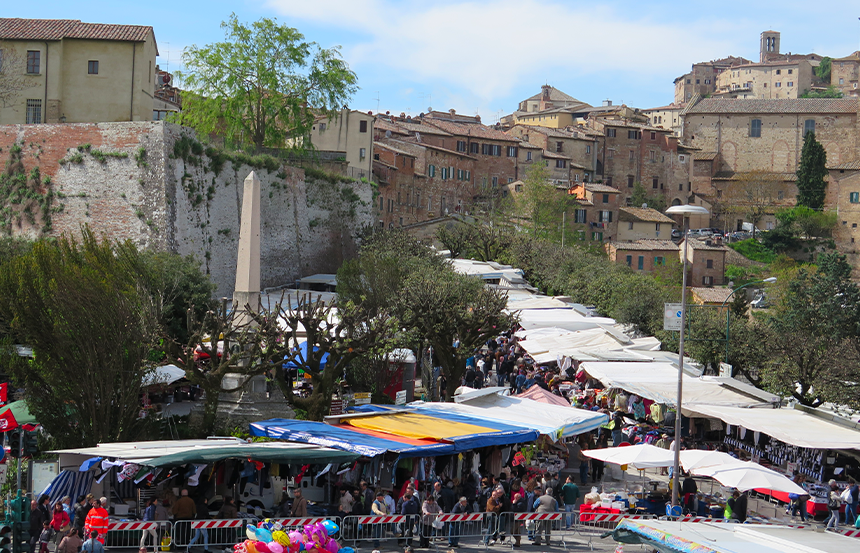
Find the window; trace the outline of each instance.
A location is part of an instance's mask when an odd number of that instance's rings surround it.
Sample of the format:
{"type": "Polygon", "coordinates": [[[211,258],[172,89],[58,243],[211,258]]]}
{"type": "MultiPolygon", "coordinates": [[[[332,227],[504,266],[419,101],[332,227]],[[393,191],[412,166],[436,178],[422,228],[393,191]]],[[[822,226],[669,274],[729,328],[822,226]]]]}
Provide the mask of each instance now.
{"type": "Polygon", "coordinates": [[[493,176],[492,179],[492,186],[493,188],[497,188],[498,186],[498,178],[497,176],[493,176]]]}
{"type": "Polygon", "coordinates": [[[761,137],[761,129],[762,123],[761,119],[753,119],[750,121],[749,134],[750,137],[761,137]]]}
{"type": "Polygon", "coordinates": [[[459,180],[463,180],[464,175],[464,171],[460,169],[457,169],[457,179],[459,180]]]}
{"type": "Polygon", "coordinates": [[[28,99],[26,102],[26,124],[38,124],[42,123],[42,99],[28,99]]]}
{"type": "Polygon", "coordinates": [[[706,259],[706,268],[711,269],[713,268],[713,261],[712,259],[708,259],[707,261],[706,259]]]}
{"type": "Polygon", "coordinates": [[[860,192],[851,192],[849,195],[849,199],[850,203],[854,203],[855,204],[860,203],[860,192]]]}
{"type": "Polygon", "coordinates": [[[556,160],[556,168],[566,168],[566,160],[556,160]]]}
{"type": "Polygon", "coordinates": [[[773,85],[777,88],[781,88],[781,84],[782,84],[781,82],[777,82],[773,85]]]}
{"type": "Polygon", "coordinates": [[[527,151],[526,156],[526,161],[532,161],[532,153],[531,151],[527,151]]]}
{"type": "Polygon", "coordinates": [[[591,145],[586,145],[585,149],[585,153],[587,154],[591,154],[591,145]]]}
{"type": "Polygon", "coordinates": [[[470,144],[470,153],[474,154],[478,154],[480,150],[480,147],[479,143],[474,142],[470,144]]]}
{"type": "Polygon", "coordinates": [[[678,157],[680,163],[685,163],[685,159],[686,161],[685,155],[681,154],[678,157]]]}
{"type": "Polygon", "coordinates": [[[611,176],[610,176],[606,178],[606,185],[611,187],[612,185],[613,180],[611,176]]]}
{"type": "Polygon", "coordinates": [[[778,191],[777,192],[778,200],[783,200],[784,198],[784,191],[780,190],[778,191]]]}
{"type": "Polygon", "coordinates": [[[659,178],[657,177],[653,177],[652,180],[652,188],[657,189],[659,184],[659,178]]]}
{"type": "Polygon", "coordinates": [[[839,84],[842,85],[844,84],[844,78],[840,77],[839,80],[839,84]]]}
{"type": "Polygon", "coordinates": [[[27,68],[26,70],[27,74],[36,75],[40,73],[40,51],[27,51],[27,68]]]}
{"type": "Polygon", "coordinates": [[[440,173],[440,178],[443,180],[447,180],[449,177],[449,169],[446,167],[442,167],[440,173]]]}
{"type": "Polygon", "coordinates": [[[781,70],[779,69],[777,69],[776,72],[777,75],[781,74],[781,70]]]}
{"type": "Polygon", "coordinates": [[[700,79],[696,79],[696,83],[697,85],[700,84],[700,79]]]}
{"type": "Polygon", "coordinates": [[[632,255],[627,255],[626,258],[626,264],[628,267],[632,267],[632,255]]]}
{"type": "Polygon", "coordinates": [[[637,265],[637,269],[641,271],[642,270],[644,269],[644,256],[639,255],[641,256],[638,256],[637,265]]]}
{"type": "Polygon", "coordinates": [[[691,79],[686,79],[686,84],[691,84],[691,79]]]}
{"type": "Polygon", "coordinates": [[[598,212],[598,222],[602,222],[611,223],[612,221],[612,212],[607,210],[603,210],[598,212]]]}
{"type": "MultiPolygon", "coordinates": [[[[360,148],[359,150],[359,154],[360,160],[361,160],[365,159],[366,155],[366,148],[360,148]]],[[[404,156],[403,160],[403,164],[405,168],[406,159],[404,156]]]]}
{"type": "Polygon", "coordinates": [[[384,210],[385,200],[381,195],[380,197],[379,210],[382,211],[384,210]]]}
{"type": "Polygon", "coordinates": [[[563,152],[563,142],[559,141],[557,142],[556,143],[556,152],[558,153],[563,152]]]}
{"type": "Polygon", "coordinates": [[[508,148],[507,146],[507,157],[516,157],[517,155],[517,147],[513,146],[509,146],[508,148]]]}
{"type": "Polygon", "coordinates": [[[465,180],[469,182],[471,182],[471,174],[469,170],[465,171],[465,180]]]}
{"type": "Polygon", "coordinates": [[[713,285],[713,276],[703,276],[702,281],[703,285],[704,285],[708,286],[713,285]]]}
{"type": "Polygon", "coordinates": [[[788,74],[793,74],[793,69],[788,69],[788,74]]]}
{"type": "Polygon", "coordinates": [[[656,162],[656,152],[652,150],[652,151],[649,152],[650,161],[654,162],[655,160],[656,162]]]}
{"type": "Polygon", "coordinates": [[[320,132],[324,132],[326,130],[327,124],[325,123],[320,123],[320,132]]]}
{"type": "Polygon", "coordinates": [[[640,135],[639,131],[633,130],[628,130],[628,139],[636,139],[641,138],[641,133],[640,135]]]}
{"type": "Polygon", "coordinates": [[[435,177],[436,169],[436,167],[435,166],[431,164],[432,165],[428,165],[428,177],[435,177]]]}
{"type": "Polygon", "coordinates": [[[705,84],[707,85],[711,84],[711,79],[705,79],[705,84]]]}
{"type": "Polygon", "coordinates": [[[665,265],[665,258],[661,256],[655,256],[654,259],[654,266],[663,265],[665,265]]]}
{"type": "Polygon", "coordinates": [[[633,188],[634,186],[634,176],[632,175],[628,175],[627,178],[627,187],[629,188],[633,188]]]}
{"type": "Polygon", "coordinates": [[[604,194],[603,193],[602,198],[603,203],[609,203],[609,194],[604,194]]]}
{"type": "Polygon", "coordinates": [[[88,74],[92,75],[96,75],[99,74],[99,62],[96,60],[92,60],[88,61],[88,74]]]}
{"type": "Polygon", "coordinates": [[[804,129],[803,136],[805,137],[807,133],[811,132],[815,132],[815,120],[813,119],[807,119],[804,123],[804,129]]]}
{"type": "Polygon", "coordinates": [[[367,121],[362,119],[359,123],[359,132],[362,133],[366,133],[368,129],[367,121]]]}
{"type": "Polygon", "coordinates": [[[592,241],[602,241],[603,239],[603,233],[601,232],[592,232],[592,241]]]}
{"type": "Polygon", "coordinates": [[[683,191],[683,187],[684,187],[683,183],[679,183],[678,188],[679,191],[683,191]]]}
{"type": "Polygon", "coordinates": [[[788,81],[787,84],[788,87],[793,87],[793,81],[788,81]]]}
{"type": "Polygon", "coordinates": [[[628,222],[628,230],[633,230],[634,228],[634,223],[632,222],[628,222]]]}
{"type": "Polygon", "coordinates": [[[467,142],[458,140],[456,150],[459,152],[465,152],[466,150],[466,143],[467,142]]]}
{"type": "Polygon", "coordinates": [[[656,133],[655,131],[651,131],[650,134],[650,139],[652,140],[656,140],[656,133]]]}
{"type": "Polygon", "coordinates": [[[574,213],[574,222],[577,223],[582,224],[586,223],[587,214],[586,210],[580,209],[576,209],[574,213]]]}
{"type": "Polygon", "coordinates": [[[616,137],[616,129],[614,128],[610,128],[606,129],[606,136],[609,137],[613,138],[616,137]]]}
{"type": "Polygon", "coordinates": [[[608,156],[610,159],[615,157],[614,156],[615,150],[613,149],[609,149],[608,152],[608,156]]]}
{"type": "Polygon", "coordinates": [[[508,177],[507,183],[508,182],[509,184],[515,181],[514,180],[512,177],[508,177]]]}

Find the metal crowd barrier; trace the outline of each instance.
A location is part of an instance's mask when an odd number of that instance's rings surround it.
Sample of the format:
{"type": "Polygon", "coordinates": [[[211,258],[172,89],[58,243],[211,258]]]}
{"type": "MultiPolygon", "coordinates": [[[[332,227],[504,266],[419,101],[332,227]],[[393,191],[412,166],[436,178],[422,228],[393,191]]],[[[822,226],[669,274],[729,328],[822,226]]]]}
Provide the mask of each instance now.
{"type": "Polygon", "coordinates": [[[107,533],[105,537],[105,548],[125,549],[143,547],[153,547],[152,551],[169,550],[172,543],[173,526],[170,521],[134,521],[130,522],[114,522],[109,524],[107,533]],[[167,539],[161,542],[166,537],[167,539]]]}
{"type": "Polygon", "coordinates": [[[434,548],[438,550],[440,543],[446,548],[459,545],[460,539],[481,539],[486,549],[489,539],[500,539],[504,532],[500,526],[500,517],[495,513],[466,513],[462,514],[442,513],[434,517],[428,515],[421,526],[421,537],[431,542],[434,548]],[[433,526],[433,522],[440,528],[433,526]]]}
{"type": "Polygon", "coordinates": [[[517,531],[521,536],[521,541],[526,538],[534,541],[534,545],[550,545],[554,533],[556,542],[566,548],[564,522],[566,513],[562,511],[550,513],[505,513],[500,517],[499,530],[501,535],[503,529],[507,535],[516,535],[517,531]]]}
{"type": "Polygon", "coordinates": [[[340,527],[340,540],[353,543],[355,549],[359,549],[358,542],[380,542],[391,539],[403,539],[409,542],[420,537],[418,526],[420,519],[420,515],[387,515],[383,516],[369,515],[352,515],[343,517],[340,527]]]}
{"type": "Polygon", "coordinates": [[[576,524],[572,531],[582,537],[588,537],[587,545],[593,549],[593,541],[595,536],[600,536],[606,532],[615,529],[620,521],[626,519],[639,520],[654,519],[659,518],[655,515],[626,514],[620,513],[616,514],[600,513],[587,511],[585,512],[576,512],[576,524]]]}
{"type": "Polygon", "coordinates": [[[172,542],[176,547],[187,548],[193,540],[195,546],[213,545],[218,546],[228,546],[236,544],[245,539],[245,525],[250,522],[254,522],[255,519],[218,519],[214,520],[184,520],[174,521],[173,526],[172,542]]]}

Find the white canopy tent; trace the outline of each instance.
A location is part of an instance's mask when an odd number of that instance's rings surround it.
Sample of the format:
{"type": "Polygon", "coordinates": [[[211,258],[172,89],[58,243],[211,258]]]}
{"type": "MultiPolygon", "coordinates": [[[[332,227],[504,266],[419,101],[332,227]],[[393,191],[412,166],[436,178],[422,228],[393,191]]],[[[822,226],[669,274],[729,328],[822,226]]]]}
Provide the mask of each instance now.
{"type": "Polygon", "coordinates": [[[729,424],[765,434],[786,443],[804,448],[827,449],[860,450],[860,430],[850,428],[818,417],[800,410],[787,408],[775,409],[756,408],[755,409],[697,404],[689,408],[695,412],[711,418],[718,418],[729,424]]]}
{"type": "Polygon", "coordinates": [[[714,450],[682,450],[680,453],[680,462],[683,468],[688,471],[698,468],[714,466],[725,466],[743,462],[738,459],[726,453],[714,450]]]}
{"type": "Polygon", "coordinates": [[[710,477],[724,485],[735,488],[741,491],[746,491],[756,489],[764,489],[801,495],[808,492],[782,474],[767,468],[757,463],[740,461],[733,463],[721,465],[702,466],[691,470],[694,475],[710,477]]]}
{"type": "Polygon", "coordinates": [[[582,330],[596,328],[601,325],[612,327],[616,324],[614,319],[603,317],[594,317],[586,316],[573,309],[523,309],[518,312],[521,326],[526,330],[550,327],[556,327],[571,331],[582,330]]]}
{"type": "MultiPolygon", "coordinates": [[[[678,368],[669,362],[586,362],[580,366],[588,375],[602,382],[605,386],[618,388],[656,402],[674,406],[677,394],[678,368]]],[[[697,404],[717,406],[750,406],[778,402],[780,397],[762,391],[731,378],[703,376],[699,377],[692,376],[684,372],[684,415],[697,411],[697,404]]]]}
{"type": "Polygon", "coordinates": [[[186,374],[184,370],[177,366],[171,364],[158,367],[144,378],[141,386],[144,387],[159,384],[169,385],[185,378],[186,374]]]}
{"type": "Polygon", "coordinates": [[[426,402],[414,402],[408,405],[419,413],[442,413],[446,412],[465,415],[532,428],[554,440],[583,433],[597,428],[608,421],[608,416],[602,413],[569,407],[547,404],[528,399],[492,394],[478,396],[460,403],[426,402]]]}
{"type": "Polygon", "coordinates": [[[673,466],[674,455],[672,451],[648,444],[639,444],[632,446],[582,450],[583,455],[606,462],[621,465],[631,465],[638,469],[673,466]]]}
{"type": "Polygon", "coordinates": [[[649,350],[661,347],[658,339],[652,337],[637,339],[632,339],[616,328],[600,325],[594,328],[572,331],[556,327],[526,331],[521,331],[517,334],[525,338],[518,343],[532,356],[536,363],[544,363],[554,361],[560,356],[564,356],[579,360],[586,359],[600,359],[599,355],[605,352],[625,350],[649,350]]]}

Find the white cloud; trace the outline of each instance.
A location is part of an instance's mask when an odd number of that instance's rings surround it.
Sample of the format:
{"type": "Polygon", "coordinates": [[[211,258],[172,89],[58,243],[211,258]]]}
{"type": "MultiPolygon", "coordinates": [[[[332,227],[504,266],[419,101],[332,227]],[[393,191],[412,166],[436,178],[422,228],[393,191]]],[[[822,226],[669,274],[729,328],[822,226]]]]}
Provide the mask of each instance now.
{"type": "Polygon", "coordinates": [[[430,2],[371,0],[268,0],[267,5],[279,14],[345,30],[365,37],[345,46],[345,56],[360,76],[362,67],[384,67],[417,82],[467,92],[483,105],[504,97],[519,83],[527,80],[590,79],[614,70],[630,76],[632,89],[637,76],[670,71],[674,77],[687,70],[692,62],[726,55],[736,49],[735,32],[728,36],[718,30],[721,26],[718,21],[670,23],[668,17],[656,20],[640,15],[644,9],[621,13],[610,8],[595,7],[593,3],[574,5],[539,0],[487,0],[480,2],[430,2]]]}

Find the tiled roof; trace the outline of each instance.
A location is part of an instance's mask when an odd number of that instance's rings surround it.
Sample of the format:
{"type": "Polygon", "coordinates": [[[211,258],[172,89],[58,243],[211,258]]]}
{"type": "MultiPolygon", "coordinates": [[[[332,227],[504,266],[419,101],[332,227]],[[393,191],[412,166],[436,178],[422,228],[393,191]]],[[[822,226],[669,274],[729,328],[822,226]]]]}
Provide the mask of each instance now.
{"type": "MultiPolygon", "coordinates": [[[[762,179],[766,178],[773,181],[793,182],[797,180],[797,176],[796,173],[782,172],[777,172],[775,173],[769,172],[760,174],[762,179]]],[[[712,180],[739,180],[743,177],[744,173],[731,171],[718,171],[713,175],[712,180]]]]}
{"type": "Polygon", "coordinates": [[[607,185],[600,183],[585,183],[584,186],[586,190],[597,193],[616,193],[620,195],[621,191],[617,189],[607,185]]]}
{"type": "Polygon", "coordinates": [[[842,61],[860,61],[860,51],[856,51],[854,52],[848,56],[841,58],[834,59],[832,60],[833,62],[842,61]]]}
{"type": "Polygon", "coordinates": [[[707,98],[702,100],[689,110],[687,114],[763,114],[767,113],[782,114],[832,113],[856,113],[858,106],[858,98],[802,99],[741,99],[707,98]]]}
{"type": "Polygon", "coordinates": [[[666,133],[672,133],[672,130],[653,126],[648,124],[638,123],[630,121],[609,119],[601,118],[601,122],[606,126],[615,127],[636,128],[642,130],[663,132],[666,133]]]}
{"type": "Polygon", "coordinates": [[[632,207],[623,207],[619,209],[619,220],[624,221],[636,220],[639,221],[661,223],[674,223],[674,220],[658,211],[652,208],[632,207]]]}
{"type": "Polygon", "coordinates": [[[417,137],[410,137],[399,141],[393,141],[403,144],[408,144],[422,148],[434,150],[453,155],[470,159],[475,159],[475,157],[471,156],[467,153],[453,150],[430,144],[422,142],[417,142],[417,137]]]}
{"type": "Polygon", "coordinates": [[[543,150],[542,154],[544,158],[552,159],[571,160],[568,156],[547,150],[543,150]]]}
{"type": "Polygon", "coordinates": [[[722,303],[726,301],[733,291],[727,288],[713,288],[691,287],[690,290],[694,297],[703,303],[722,303]]]}
{"type": "Polygon", "coordinates": [[[837,170],[860,170],[860,160],[856,160],[854,161],[848,162],[835,165],[828,165],[826,169],[837,170]]]}
{"type": "Polygon", "coordinates": [[[521,140],[518,145],[518,147],[527,149],[531,149],[542,150],[541,146],[537,146],[528,142],[524,141],[521,140]]]}
{"type": "Polygon", "coordinates": [[[491,140],[511,142],[517,142],[517,139],[504,133],[505,132],[480,124],[463,124],[429,118],[423,119],[427,125],[431,125],[453,135],[462,136],[468,136],[491,140]]]}
{"type": "Polygon", "coordinates": [[[657,111],[676,110],[681,110],[687,105],[684,103],[677,104],[673,103],[664,106],[645,109],[641,110],[644,112],[657,111]]]}
{"type": "Polygon", "coordinates": [[[655,251],[678,251],[679,249],[678,245],[668,240],[658,240],[645,239],[629,242],[609,242],[609,245],[619,250],[655,251]]]}
{"type": "MultiPolygon", "coordinates": [[[[717,243],[713,242],[709,246],[705,241],[694,238],[689,238],[689,245],[691,249],[698,250],[725,251],[728,249],[726,246],[721,245],[717,245],[717,243]]],[[[683,247],[683,240],[679,245],[679,247],[683,247]]]]}
{"type": "Polygon", "coordinates": [[[379,118],[374,125],[375,130],[382,131],[388,131],[399,134],[406,135],[410,134],[409,131],[400,126],[385,119],[379,118]]]}
{"type": "Polygon", "coordinates": [[[443,131],[438,128],[428,124],[416,123],[398,121],[393,123],[412,134],[416,132],[441,136],[451,136],[451,134],[443,131]]]}
{"type": "Polygon", "coordinates": [[[414,158],[417,157],[416,155],[397,148],[389,144],[377,141],[373,142],[374,147],[380,147],[389,150],[398,154],[414,158]]]}
{"type": "Polygon", "coordinates": [[[699,152],[695,152],[693,155],[693,161],[712,161],[718,156],[719,152],[704,151],[699,152]]]}
{"type": "Polygon", "coordinates": [[[34,19],[9,18],[0,18],[0,39],[9,40],[45,40],[52,41],[66,38],[77,39],[122,41],[133,42],[144,42],[153,31],[152,26],[105,24],[83,23],[79,20],[34,19]]]}
{"type": "MultiPolygon", "coordinates": [[[[549,87],[550,92],[549,97],[549,101],[581,102],[575,98],[553,87],[549,87]]],[[[525,101],[539,101],[542,97],[542,90],[541,92],[530,97],[525,101]]]]}

